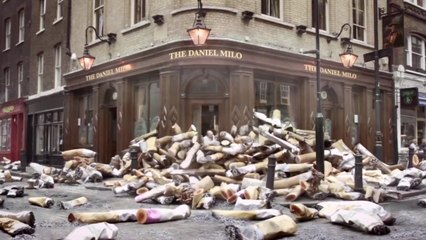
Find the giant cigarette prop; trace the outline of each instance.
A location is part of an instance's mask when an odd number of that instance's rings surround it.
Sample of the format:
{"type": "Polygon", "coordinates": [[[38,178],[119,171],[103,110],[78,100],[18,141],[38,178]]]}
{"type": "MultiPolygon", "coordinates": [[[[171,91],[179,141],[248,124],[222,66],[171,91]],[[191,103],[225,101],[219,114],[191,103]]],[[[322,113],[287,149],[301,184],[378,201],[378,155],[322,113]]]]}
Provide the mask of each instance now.
{"type": "Polygon", "coordinates": [[[137,219],[138,223],[142,224],[155,223],[164,222],[168,221],[179,220],[187,218],[191,215],[191,212],[190,207],[184,204],[179,206],[174,209],[158,208],[152,208],[148,209],[142,208],[138,210],[137,211],[137,219]]]}
{"type": "Polygon", "coordinates": [[[253,210],[212,210],[212,215],[215,217],[225,217],[243,220],[262,220],[267,219],[278,216],[282,214],[279,210],[275,209],[257,209],[253,210]]]}
{"type": "Polygon", "coordinates": [[[15,213],[4,211],[0,211],[0,218],[7,218],[14,219],[29,225],[33,227],[35,222],[35,220],[33,212],[29,211],[22,211],[15,213]]]}
{"type": "Polygon", "coordinates": [[[89,200],[85,197],[81,197],[68,201],[60,201],[60,207],[63,209],[69,209],[86,204],[88,201],[89,200]]]}
{"type": "Polygon", "coordinates": [[[54,205],[54,200],[50,198],[46,197],[30,197],[28,200],[30,204],[46,208],[49,208],[54,205]]]}
{"type": "Polygon", "coordinates": [[[118,233],[118,229],[114,224],[110,224],[105,222],[100,222],[102,223],[88,224],[90,225],[81,226],[76,228],[63,239],[66,240],[93,240],[110,239],[114,239],[117,237],[118,233]]]}
{"type": "Polygon", "coordinates": [[[70,213],[68,216],[68,221],[70,222],[93,223],[106,222],[111,223],[122,222],[135,221],[137,220],[136,215],[137,209],[130,209],[126,210],[117,210],[106,212],[78,212],[70,213]]]}
{"type": "Polygon", "coordinates": [[[15,236],[21,234],[33,234],[35,230],[30,226],[17,220],[9,218],[3,217],[1,218],[0,219],[0,228],[4,231],[11,235],[11,236],[15,236]]]}
{"type": "Polygon", "coordinates": [[[226,234],[228,235],[229,239],[239,239],[262,240],[268,240],[275,239],[296,234],[297,230],[297,226],[293,219],[285,214],[265,220],[261,221],[255,224],[244,227],[237,227],[233,225],[229,225],[225,227],[226,234]]]}

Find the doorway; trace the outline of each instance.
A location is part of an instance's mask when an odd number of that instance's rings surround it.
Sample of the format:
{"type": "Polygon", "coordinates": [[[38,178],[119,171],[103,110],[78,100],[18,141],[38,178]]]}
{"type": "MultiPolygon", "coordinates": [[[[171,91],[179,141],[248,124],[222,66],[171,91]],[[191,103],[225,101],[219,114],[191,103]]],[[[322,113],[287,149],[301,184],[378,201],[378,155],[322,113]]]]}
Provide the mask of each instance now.
{"type": "Polygon", "coordinates": [[[191,106],[189,109],[188,116],[190,123],[194,125],[199,133],[204,136],[210,129],[215,134],[219,132],[223,128],[223,124],[221,125],[223,117],[223,102],[220,100],[206,100],[196,101],[192,100],[189,106],[191,106]]]}

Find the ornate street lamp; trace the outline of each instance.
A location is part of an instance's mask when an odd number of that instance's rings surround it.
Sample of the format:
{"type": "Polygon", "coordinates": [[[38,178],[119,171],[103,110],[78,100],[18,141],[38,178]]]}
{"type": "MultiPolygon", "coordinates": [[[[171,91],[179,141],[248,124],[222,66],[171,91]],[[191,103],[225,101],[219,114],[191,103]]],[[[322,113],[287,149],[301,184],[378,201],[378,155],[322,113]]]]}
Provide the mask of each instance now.
{"type": "Polygon", "coordinates": [[[105,36],[99,36],[99,35],[95,27],[91,26],[88,26],[85,31],[85,44],[84,49],[83,56],[78,58],[78,60],[81,66],[84,70],[90,70],[96,58],[94,56],[90,55],[88,48],[88,30],[91,29],[94,31],[96,38],[100,40],[102,42],[108,42],[108,44],[110,44],[116,40],[116,34],[114,33],[109,33],[105,36]]]}
{"type": "Polygon", "coordinates": [[[194,44],[194,45],[199,46],[205,44],[206,41],[209,36],[211,29],[210,29],[205,26],[204,19],[206,12],[202,11],[202,4],[201,0],[198,0],[198,9],[195,15],[195,19],[194,22],[193,27],[187,30],[188,33],[194,44]]]}
{"type": "Polygon", "coordinates": [[[349,68],[351,68],[356,61],[359,55],[353,54],[352,46],[350,43],[347,48],[346,52],[339,54],[341,61],[344,67],[349,68]]]}

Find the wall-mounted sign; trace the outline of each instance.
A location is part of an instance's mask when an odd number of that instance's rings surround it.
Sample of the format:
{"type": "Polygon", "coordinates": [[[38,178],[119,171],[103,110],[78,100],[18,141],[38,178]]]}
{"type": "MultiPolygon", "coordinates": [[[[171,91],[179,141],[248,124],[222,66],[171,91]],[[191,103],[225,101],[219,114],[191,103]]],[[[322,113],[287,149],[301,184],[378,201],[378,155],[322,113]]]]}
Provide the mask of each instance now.
{"type": "Polygon", "coordinates": [[[15,110],[15,106],[5,106],[7,107],[3,107],[2,110],[3,113],[10,113],[14,111],[15,110]]]}
{"type": "Polygon", "coordinates": [[[231,50],[215,49],[188,49],[190,50],[185,50],[177,51],[169,53],[170,60],[178,59],[183,58],[187,58],[206,57],[219,57],[236,59],[240,60],[243,58],[243,54],[240,52],[231,50]]]}
{"type": "Polygon", "coordinates": [[[98,72],[92,74],[86,75],[86,81],[90,81],[99,79],[121,73],[131,70],[131,66],[132,65],[128,64],[126,65],[125,65],[109,69],[98,72]]]}
{"type": "MultiPolygon", "coordinates": [[[[320,67],[320,73],[323,74],[339,77],[347,78],[352,79],[357,79],[357,74],[355,73],[344,71],[340,71],[342,70],[328,68],[320,67]]],[[[316,72],[316,65],[304,64],[304,70],[310,72],[316,72]]]]}
{"type": "Polygon", "coordinates": [[[418,88],[406,88],[404,89],[400,89],[400,99],[401,107],[414,107],[418,105],[418,88]]]}
{"type": "Polygon", "coordinates": [[[404,45],[404,31],[403,14],[399,13],[398,14],[388,15],[383,17],[382,19],[383,39],[383,48],[388,48],[403,47],[404,45]]]}

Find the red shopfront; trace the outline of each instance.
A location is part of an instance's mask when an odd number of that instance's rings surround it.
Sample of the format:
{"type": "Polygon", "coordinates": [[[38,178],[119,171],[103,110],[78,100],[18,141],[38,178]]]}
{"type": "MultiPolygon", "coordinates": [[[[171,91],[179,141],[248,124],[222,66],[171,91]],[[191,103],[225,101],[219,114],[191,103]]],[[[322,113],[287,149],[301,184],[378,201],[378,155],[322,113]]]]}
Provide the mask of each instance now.
{"type": "Polygon", "coordinates": [[[19,99],[7,102],[0,105],[0,155],[1,161],[5,157],[10,159],[14,161],[20,160],[20,151],[25,149],[25,145],[23,140],[25,139],[25,118],[26,112],[25,103],[25,99],[19,99]]]}

